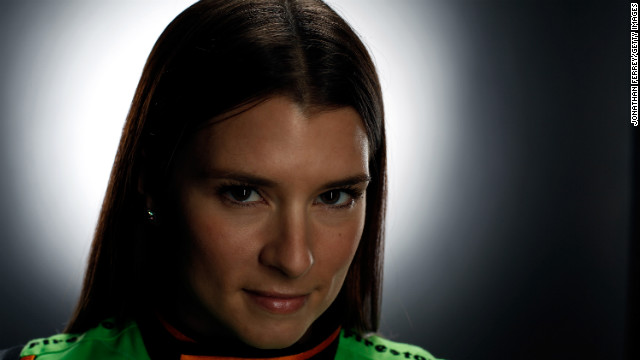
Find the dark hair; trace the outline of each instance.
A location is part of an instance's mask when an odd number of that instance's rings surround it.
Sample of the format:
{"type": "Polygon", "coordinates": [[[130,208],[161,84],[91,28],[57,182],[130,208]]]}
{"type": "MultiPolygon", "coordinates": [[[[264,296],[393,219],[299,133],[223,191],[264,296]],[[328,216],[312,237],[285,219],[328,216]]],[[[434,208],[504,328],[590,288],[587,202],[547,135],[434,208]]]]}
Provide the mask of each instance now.
{"type": "Polygon", "coordinates": [[[192,5],[173,20],[158,39],[146,63],[127,118],[93,241],[81,296],[65,332],[84,332],[110,316],[121,322],[134,318],[140,310],[157,300],[157,294],[167,281],[176,271],[161,269],[169,264],[179,264],[170,236],[164,236],[144,222],[145,198],[138,189],[143,178],[145,192],[159,199],[166,198],[168,176],[173,160],[192,133],[209,120],[270,96],[279,95],[288,97],[306,109],[328,109],[351,106],[360,114],[367,133],[371,151],[369,168],[372,179],[367,190],[365,228],[357,251],[338,299],[343,309],[343,326],[363,332],[378,331],[382,273],[382,255],[386,190],[386,150],[382,94],[374,65],[365,47],[347,23],[320,0],[205,0],[192,5]]]}

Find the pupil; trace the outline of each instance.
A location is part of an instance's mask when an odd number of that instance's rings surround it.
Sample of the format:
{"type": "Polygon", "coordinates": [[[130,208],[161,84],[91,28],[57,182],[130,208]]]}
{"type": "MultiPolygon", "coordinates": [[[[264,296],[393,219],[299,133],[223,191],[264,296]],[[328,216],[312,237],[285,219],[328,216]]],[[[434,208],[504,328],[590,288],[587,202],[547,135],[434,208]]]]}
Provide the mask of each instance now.
{"type": "Polygon", "coordinates": [[[249,198],[250,194],[250,190],[248,188],[244,187],[239,187],[232,190],[231,189],[231,194],[235,200],[239,201],[243,201],[249,198]]]}
{"type": "Polygon", "coordinates": [[[332,204],[336,203],[338,199],[338,197],[336,193],[336,191],[327,191],[323,196],[323,200],[325,203],[332,204]]]}

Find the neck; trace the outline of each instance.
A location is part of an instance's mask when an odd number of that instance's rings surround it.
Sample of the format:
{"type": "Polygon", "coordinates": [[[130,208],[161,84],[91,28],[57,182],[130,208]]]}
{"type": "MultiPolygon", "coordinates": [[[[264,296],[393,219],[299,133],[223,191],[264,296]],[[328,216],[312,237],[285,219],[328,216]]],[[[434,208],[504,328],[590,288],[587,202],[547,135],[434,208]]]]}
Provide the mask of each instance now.
{"type": "Polygon", "coordinates": [[[202,360],[245,359],[265,359],[274,358],[291,360],[314,359],[333,359],[338,345],[338,336],[340,328],[334,320],[338,318],[326,313],[316,321],[299,342],[287,348],[266,350],[254,348],[243,343],[238,339],[225,335],[219,338],[211,336],[204,336],[194,337],[191,328],[188,336],[184,327],[171,322],[156,312],[138,320],[144,343],[152,360],[202,360]]]}

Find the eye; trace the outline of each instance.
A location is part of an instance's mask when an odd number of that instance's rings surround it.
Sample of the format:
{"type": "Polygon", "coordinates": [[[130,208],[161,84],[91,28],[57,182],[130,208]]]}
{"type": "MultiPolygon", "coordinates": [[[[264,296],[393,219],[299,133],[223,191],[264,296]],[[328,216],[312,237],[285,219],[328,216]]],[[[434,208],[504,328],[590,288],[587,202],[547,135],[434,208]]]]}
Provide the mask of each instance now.
{"type": "Polygon", "coordinates": [[[262,198],[257,191],[253,188],[246,186],[230,186],[225,189],[223,189],[222,194],[230,200],[240,203],[247,203],[258,202],[262,200],[262,198]]]}
{"type": "Polygon", "coordinates": [[[337,207],[348,206],[352,204],[354,200],[352,195],[343,190],[339,190],[335,189],[337,190],[332,190],[325,192],[318,196],[317,201],[320,203],[337,207]]]}

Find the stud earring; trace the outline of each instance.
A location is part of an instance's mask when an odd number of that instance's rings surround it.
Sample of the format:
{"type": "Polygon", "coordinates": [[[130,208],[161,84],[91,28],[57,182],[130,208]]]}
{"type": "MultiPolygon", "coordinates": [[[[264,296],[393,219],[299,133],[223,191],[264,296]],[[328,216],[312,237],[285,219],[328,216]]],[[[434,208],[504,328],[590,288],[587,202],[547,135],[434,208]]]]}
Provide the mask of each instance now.
{"type": "Polygon", "coordinates": [[[146,220],[151,224],[156,224],[157,222],[157,217],[156,212],[151,209],[147,209],[146,212],[146,220]]]}

